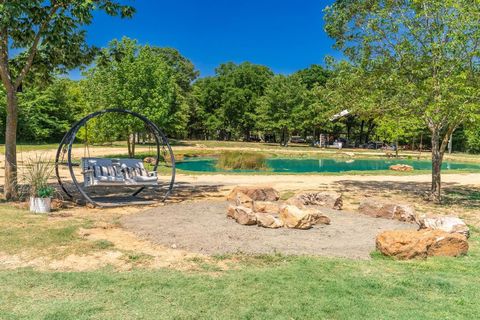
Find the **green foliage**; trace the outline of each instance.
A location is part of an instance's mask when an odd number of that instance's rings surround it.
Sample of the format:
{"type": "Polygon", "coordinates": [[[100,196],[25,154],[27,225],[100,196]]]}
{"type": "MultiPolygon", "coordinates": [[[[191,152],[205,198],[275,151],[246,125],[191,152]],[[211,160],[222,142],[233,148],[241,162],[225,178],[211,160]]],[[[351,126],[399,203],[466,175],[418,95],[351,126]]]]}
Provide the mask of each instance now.
{"type": "MultiPolygon", "coordinates": [[[[20,141],[33,143],[58,142],[65,133],[75,121],[79,118],[83,111],[83,104],[81,95],[81,91],[77,82],[70,80],[61,78],[57,78],[43,87],[37,85],[33,86],[25,86],[23,94],[19,94],[19,125],[18,132],[20,141]]],[[[6,112],[6,102],[3,98],[0,102],[0,110],[1,118],[4,119],[6,112]]],[[[0,140],[4,140],[5,128],[5,122],[0,119],[0,140]]]]}
{"type": "Polygon", "coordinates": [[[44,186],[40,188],[39,188],[37,192],[37,196],[41,198],[48,198],[53,197],[53,196],[55,192],[55,188],[54,188],[50,186],[44,186]]]}
{"type": "Polygon", "coordinates": [[[295,74],[306,87],[310,90],[314,88],[319,86],[324,87],[331,74],[330,70],[326,69],[319,65],[311,65],[309,68],[303,69],[296,72],[295,74]]]}
{"type": "MultiPolygon", "coordinates": [[[[0,30],[2,30],[2,36],[8,37],[9,47],[16,49],[24,49],[9,61],[10,65],[10,70],[13,74],[12,79],[22,76],[22,71],[30,71],[29,75],[30,81],[37,79],[44,79],[56,71],[62,72],[90,62],[96,52],[96,48],[87,45],[86,38],[86,32],[83,26],[91,24],[94,11],[100,10],[112,16],[131,17],[134,13],[133,7],[124,5],[116,1],[106,0],[92,1],[88,0],[66,1],[53,1],[31,0],[29,1],[3,1],[0,5],[0,30]],[[32,65],[29,69],[29,59],[32,59],[32,65]]],[[[18,78],[22,82],[24,78],[18,78]]]]}
{"type": "Polygon", "coordinates": [[[271,70],[264,66],[256,65],[249,63],[243,63],[239,65],[232,63],[227,63],[219,66],[216,70],[216,76],[199,80],[195,85],[193,97],[194,99],[194,104],[190,111],[192,120],[201,120],[204,124],[200,126],[197,125],[195,129],[207,132],[218,131],[221,138],[230,139],[243,136],[248,137],[256,122],[257,108],[258,101],[263,94],[273,74],[271,70]]]}
{"type": "Polygon", "coordinates": [[[466,144],[467,151],[473,153],[480,153],[480,115],[477,115],[472,117],[470,122],[466,125],[464,132],[465,136],[466,144]]]}
{"type": "MultiPolygon", "coordinates": [[[[480,88],[478,84],[479,57],[480,26],[477,21],[480,10],[480,3],[465,0],[429,1],[391,1],[379,0],[343,1],[339,0],[325,9],[326,30],[336,41],[335,46],[343,51],[356,66],[349,69],[353,77],[345,81],[349,84],[357,84],[355,92],[359,92],[360,103],[366,103],[370,108],[376,106],[385,114],[394,115],[399,112],[423,121],[431,134],[432,158],[434,172],[432,176],[432,200],[440,201],[440,170],[443,157],[451,134],[471,116],[480,112],[480,88]]],[[[342,90],[340,96],[346,92],[342,90]]]]}
{"type": "MultiPolygon", "coordinates": [[[[186,84],[189,80],[180,77],[183,71],[177,71],[174,67],[181,69],[178,65],[171,66],[167,62],[173,60],[176,56],[167,60],[164,49],[147,46],[139,46],[136,41],[124,37],[121,41],[115,40],[110,43],[108,48],[103,50],[97,61],[97,65],[88,72],[86,80],[82,82],[84,93],[86,94],[87,108],[90,111],[109,108],[120,108],[137,112],[147,117],[164,130],[168,135],[179,136],[185,131],[188,118],[188,108],[186,95],[188,88],[186,84]]],[[[114,140],[120,138],[125,139],[131,134],[144,131],[143,123],[131,117],[120,117],[115,114],[110,114],[97,119],[91,126],[91,141],[102,142],[108,139],[114,140]]],[[[175,51],[166,51],[170,54],[179,53],[175,51]]],[[[191,78],[196,75],[191,73],[191,78]]],[[[184,59],[180,62],[186,63],[184,59]]]]}
{"type": "Polygon", "coordinates": [[[281,132],[282,136],[282,141],[285,145],[288,141],[288,133],[293,129],[297,127],[302,114],[308,107],[308,101],[306,85],[302,84],[298,77],[290,76],[277,75],[272,80],[266,90],[265,94],[260,101],[259,114],[257,128],[267,131],[281,132]]]}
{"type": "Polygon", "coordinates": [[[265,154],[261,153],[250,152],[240,151],[227,151],[220,154],[217,164],[218,168],[229,170],[262,170],[267,168],[266,159],[265,154]]]}

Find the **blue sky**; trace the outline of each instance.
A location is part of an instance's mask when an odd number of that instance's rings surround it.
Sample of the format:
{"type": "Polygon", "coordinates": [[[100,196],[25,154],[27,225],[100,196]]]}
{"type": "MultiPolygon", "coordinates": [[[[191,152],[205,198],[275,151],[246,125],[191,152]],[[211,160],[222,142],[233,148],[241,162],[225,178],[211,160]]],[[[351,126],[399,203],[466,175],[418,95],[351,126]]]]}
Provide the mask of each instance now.
{"type": "MultiPolygon", "coordinates": [[[[241,1],[213,0],[157,0],[123,1],[135,5],[137,12],[132,19],[124,20],[107,16],[103,14],[96,14],[93,24],[87,28],[89,43],[100,47],[104,46],[112,39],[125,36],[136,39],[142,44],[176,48],[193,62],[203,76],[213,75],[216,65],[230,61],[239,63],[245,61],[266,65],[279,73],[290,73],[313,64],[323,64],[325,55],[340,56],[332,47],[332,40],[325,34],[322,9],[333,0],[245,0],[241,1]]],[[[70,76],[74,78],[80,77],[80,71],[73,71],[70,76]]]]}

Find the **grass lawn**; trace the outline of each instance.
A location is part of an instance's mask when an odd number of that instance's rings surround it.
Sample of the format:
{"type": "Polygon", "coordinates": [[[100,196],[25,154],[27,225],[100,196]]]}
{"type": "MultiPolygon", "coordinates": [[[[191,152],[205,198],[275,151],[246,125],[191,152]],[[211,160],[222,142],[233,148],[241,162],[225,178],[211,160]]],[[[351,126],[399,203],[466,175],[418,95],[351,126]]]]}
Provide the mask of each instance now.
{"type": "MultiPolygon", "coordinates": [[[[467,257],[455,258],[437,258],[420,261],[401,262],[383,258],[375,253],[370,261],[308,257],[293,257],[277,255],[253,256],[216,256],[213,260],[226,262],[232,267],[224,272],[214,264],[197,261],[201,268],[194,271],[181,271],[170,269],[153,270],[137,267],[127,272],[118,272],[109,267],[89,272],[55,272],[30,269],[0,270],[0,319],[296,319],[318,318],[333,319],[477,319],[480,315],[480,241],[478,229],[472,228],[471,249],[467,257]]],[[[64,254],[74,252],[78,253],[102,250],[102,246],[80,238],[76,232],[80,227],[87,229],[92,222],[84,218],[55,219],[36,216],[7,205],[0,205],[0,252],[13,254],[27,250],[42,255],[57,255],[57,249],[64,254]]]]}

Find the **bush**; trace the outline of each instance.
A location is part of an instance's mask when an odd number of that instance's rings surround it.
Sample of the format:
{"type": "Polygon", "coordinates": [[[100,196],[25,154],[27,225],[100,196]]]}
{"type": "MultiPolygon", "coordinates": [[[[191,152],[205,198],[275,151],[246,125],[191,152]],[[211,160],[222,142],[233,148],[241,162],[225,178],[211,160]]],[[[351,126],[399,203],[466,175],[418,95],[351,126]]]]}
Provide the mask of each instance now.
{"type": "Polygon", "coordinates": [[[222,169],[233,170],[237,169],[244,170],[263,170],[267,168],[266,161],[266,156],[262,154],[258,153],[237,151],[231,151],[227,152],[223,152],[220,156],[217,163],[217,167],[222,169]]]}

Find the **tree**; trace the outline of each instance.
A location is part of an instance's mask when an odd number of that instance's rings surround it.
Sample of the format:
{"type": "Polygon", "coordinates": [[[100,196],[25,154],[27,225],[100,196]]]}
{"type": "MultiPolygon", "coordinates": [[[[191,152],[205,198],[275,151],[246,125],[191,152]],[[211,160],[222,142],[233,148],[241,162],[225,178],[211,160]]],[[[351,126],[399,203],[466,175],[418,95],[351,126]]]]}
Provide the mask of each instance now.
{"type": "Polygon", "coordinates": [[[224,124],[227,129],[227,138],[231,138],[234,135],[239,134],[248,139],[250,132],[255,125],[257,110],[258,100],[264,93],[265,89],[274,73],[267,67],[246,62],[239,65],[232,63],[222,64],[216,71],[222,90],[222,94],[221,98],[222,104],[221,112],[218,113],[218,116],[224,124]]]}
{"type": "Polygon", "coordinates": [[[257,126],[265,131],[276,131],[280,133],[281,139],[280,144],[286,146],[289,140],[289,132],[294,128],[299,126],[301,122],[298,115],[306,109],[308,102],[307,90],[305,85],[303,85],[298,77],[292,76],[276,75],[265,90],[265,94],[260,101],[259,113],[257,126]]]}
{"type": "Polygon", "coordinates": [[[192,138],[202,134],[204,139],[211,138],[212,134],[222,129],[222,123],[220,119],[222,100],[222,87],[218,78],[216,77],[206,77],[197,80],[193,85],[192,96],[189,115],[189,122],[188,126],[189,130],[189,136],[192,138]]]}
{"type": "Polygon", "coordinates": [[[324,87],[327,81],[331,74],[331,71],[322,67],[322,66],[314,64],[309,67],[305,69],[300,70],[295,73],[296,76],[299,77],[301,82],[305,85],[308,90],[311,90],[319,86],[324,87]]]}
{"type": "Polygon", "coordinates": [[[92,11],[99,9],[113,16],[129,17],[134,13],[134,9],[111,0],[52,0],[48,1],[38,0],[28,0],[12,1],[0,0],[0,77],[6,92],[7,100],[6,130],[5,137],[5,181],[4,194],[7,199],[16,198],[17,170],[16,148],[18,115],[18,103],[17,92],[30,74],[44,73],[53,69],[62,70],[70,69],[89,62],[93,56],[95,50],[86,44],[85,31],[82,26],[92,23],[92,11]],[[15,56],[11,56],[12,49],[21,51],[15,56]]]}
{"type": "Polygon", "coordinates": [[[337,0],[333,5],[326,8],[326,30],[336,41],[336,47],[341,48],[354,64],[379,78],[381,86],[378,91],[393,114],[397,108],[406,108],[412,117],[419,117],[430,130],[432,150],[432,172],[431,199],[437,202],[441,202],[441,166],[449,138],[456,128],[472,115],[479,112],[478,72],[480,35],[480,2],[464,0],[435,0],[423,1],[403,0],[397,1],[375,0],[361,0],[357,1],[337,0]]]}
{"type": "MultiPolygon", "coordinates": [[[[167,64],[161,51],[156,48],[148,46],[139,46],[136,41],[124,37],[121,41],[113,40],[106,49],[103,49],[95,67],[88,71],[84,84],[84,91],[87,96],[86,100],[90,111],[109,108],[116,108],[127,109],[141,114],[147,117],[164,130],[169,135],[180,135],[185,131],[188,117],[187,106],[182,97],[183,90],[177,83],[178,72],[172,67],[167,64]]],[[[130,157],[135,157],[135,134],[144,130],[143,122],[131,117],[120,117],[111,114],[105,115],[91,126],[92,141],[102,141],[116,139],[127,139],[130,157]]]]}

